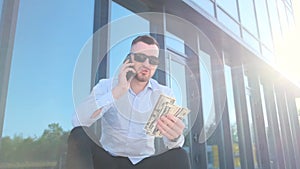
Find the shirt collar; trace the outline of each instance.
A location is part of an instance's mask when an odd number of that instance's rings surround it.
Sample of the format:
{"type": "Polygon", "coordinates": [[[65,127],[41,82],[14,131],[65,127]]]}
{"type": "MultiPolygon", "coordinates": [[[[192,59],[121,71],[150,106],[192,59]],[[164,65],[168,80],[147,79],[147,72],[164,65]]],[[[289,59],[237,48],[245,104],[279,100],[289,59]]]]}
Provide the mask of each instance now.
{"type": "MultiPolygon", "coordinates": [[[[150,79],[145,88],[143,88],[145,89],[141,91],[138,95],[143,95],[146,91],[150,89],[151,90],[153,91],[155,88],[155,80],[151,79],[150,79]]],[[[132,90],[130,87],[129,91],[131,94],[136,95],[132,90]]]]}

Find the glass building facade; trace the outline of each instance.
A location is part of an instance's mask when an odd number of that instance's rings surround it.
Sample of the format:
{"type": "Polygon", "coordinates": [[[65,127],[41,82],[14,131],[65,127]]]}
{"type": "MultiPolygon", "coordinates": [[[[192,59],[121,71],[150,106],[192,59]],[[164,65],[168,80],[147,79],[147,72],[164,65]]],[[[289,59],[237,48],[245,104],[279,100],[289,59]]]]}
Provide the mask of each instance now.
{"type": "MultiPolygon", "coordinates": [[[[13,20],[16,24],[8,28],[14,32],[15,36],[0,39],[1,46],[10,44],[13,52],[5,55],[11,62],[8,67],[0,66],[0,77],[5,83],[0,84],[1,90],[0,127],[1,131],[0,152],[0,168],[34,168],[49,167],[63,168],[66,150],[66,139],[71,128],[71,117],[74,105],[86,96],[99,79],[115,76],[118,68],[129,51],[131,40],[139,34],[150,34],[156,38],[160,44],[160,66],[154,78],[175,90],[177,104],[191,109],[191,115],[184,119],[186,125],[184,149],[189,153],[192,169],[300,169],[300,130],[295,98],[300,98],[300,86],[283,76],[280,71],[274,68],[277,60],[275,53],[275,40],[284,37],[294,24],[292,2],[288,0],[167,0],[163,1],[155,0],[101,0],[72,3],[56,1],[45,3],[34,0],[17,2],[18,10],[11,11],[19,17],[13,20]],[[8,42],[15,38],[14,45],[8,42]],[[16,157],[16,162],[12,161],[11,157],[16,157]],[[5,80],[4,72],[8,72],[5,80]],[[31,151],[36,148],[41,151],[31,151]]],[[[4,9],[17,7],[15,3],[9,4],[7,0],[0,0],[2,10],[0,33],[7,27],[4,9]]],[[[1,56],[0,65],[8,60],[1,56]]],[[[99,131],[95,123],[95,131],[99,131]]],[[[162,144],[158,140],[157,147],[162,144]]]]}

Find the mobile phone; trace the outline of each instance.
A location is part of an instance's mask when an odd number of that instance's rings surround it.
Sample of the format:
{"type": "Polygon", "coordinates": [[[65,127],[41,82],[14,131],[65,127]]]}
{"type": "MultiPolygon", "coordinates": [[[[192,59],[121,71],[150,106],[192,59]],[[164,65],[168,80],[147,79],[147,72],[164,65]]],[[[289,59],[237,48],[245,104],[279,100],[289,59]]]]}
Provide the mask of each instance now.
{"type": "MultiPolygon", "coordinates": [[[[136,75],[133,71],[128,71],[126,75],[127,82],[130,78],[131,78],[136,75]]],[[[125,60],[129,60],[129,63],[132,63],[130,54],[128,55],[127,56],[123,62],[124,63],[127,61],[125,60]]],[[[133,68],[133,66],[131,66],[129,67],[133,68]]]]}

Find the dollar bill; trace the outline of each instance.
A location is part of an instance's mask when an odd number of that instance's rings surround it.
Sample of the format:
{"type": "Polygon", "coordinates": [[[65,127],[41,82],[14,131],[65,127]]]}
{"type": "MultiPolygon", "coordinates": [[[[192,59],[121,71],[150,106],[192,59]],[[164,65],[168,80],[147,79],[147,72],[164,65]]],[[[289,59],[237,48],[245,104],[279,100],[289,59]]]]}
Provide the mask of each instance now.
{"type": "Polygon", "coordinates": [[[176,99],[165,95],[160,95],[160,96],[154,108],[152,113],[149,118],[144,128],[145,129],[147,134],[153,136],[158,137],[162,137],[162,135],[160,131],[156,128],[157,122],[157,121],[161,116],[169,114],[172,114],[180,119],[183,119],[190,111],[189,109],[180,107],[181,106],[175,105],[174,106],[175,100],[176,99]]]}
{"type": "Polygon", "coordinates": [[[158,118],[167,113],[167,107],[166,105],[170,104],[174,104],[175,102],[175,98],[174,98],[161,94],[154,108],[152,113],[147,122],[144,129],[149,133],[149,132],[154,130],[156,127],[156,122],[158,118]]]}

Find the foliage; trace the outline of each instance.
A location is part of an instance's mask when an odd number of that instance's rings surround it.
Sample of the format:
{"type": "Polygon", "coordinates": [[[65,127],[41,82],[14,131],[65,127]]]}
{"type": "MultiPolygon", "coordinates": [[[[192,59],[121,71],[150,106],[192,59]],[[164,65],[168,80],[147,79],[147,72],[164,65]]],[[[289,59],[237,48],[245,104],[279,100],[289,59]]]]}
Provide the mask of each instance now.
{"type": "Polygon", "coordinates": [[[30,163],[34,164],[44,162],[52,163],[57,161],[60,155],[66,151],[67,143],[67,138],[70,133],[65,131],[56,123],[48,124],[48,128],[44,130],[43,134],[39,138],[35,138],[29,137],[24,139],[22,135],[16,135],[12,138],[6,136],[1,139],[0,154],[0,164],[23,164],[30,163]]]}

